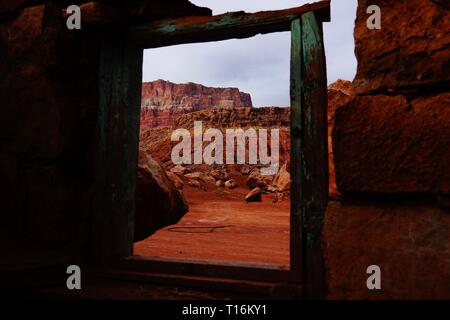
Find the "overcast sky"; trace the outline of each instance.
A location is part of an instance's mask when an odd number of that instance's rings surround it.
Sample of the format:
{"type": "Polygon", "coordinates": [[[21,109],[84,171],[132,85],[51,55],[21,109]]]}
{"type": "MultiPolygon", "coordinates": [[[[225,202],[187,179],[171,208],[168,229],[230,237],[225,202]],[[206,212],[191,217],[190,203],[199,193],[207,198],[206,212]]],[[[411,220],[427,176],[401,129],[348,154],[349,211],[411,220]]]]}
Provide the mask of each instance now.
{"type": "MultiPolygon", "coordinates": [[[[144,50],[143,81],[152,81],[158,79],[168,80],[177,83],[196,82],[207,86],[222,87],[236,87],[243,91],[251,94],[254,106],[289,106],[289,98],[290,32],[284,32],[265,35],[260,35],[247,39],[233,40],[196,44],[179,45],[155,49],[144,50]]],[[[354,49],[353,30],[356,13],[357,0],[333,0],[332,5],[332,22],[324,24],[324,33],[327,63],[328,82],[332,83],[338,78],[352,80],[356,71],[356,59],[354,55],[354,49]]],[[[215,15],[230,11],[238,11],[255,12],[264,10],[283,9],[299,6],[314,1],[296,0],[191,0],[195,5],[210,7],[215,15]]]]}

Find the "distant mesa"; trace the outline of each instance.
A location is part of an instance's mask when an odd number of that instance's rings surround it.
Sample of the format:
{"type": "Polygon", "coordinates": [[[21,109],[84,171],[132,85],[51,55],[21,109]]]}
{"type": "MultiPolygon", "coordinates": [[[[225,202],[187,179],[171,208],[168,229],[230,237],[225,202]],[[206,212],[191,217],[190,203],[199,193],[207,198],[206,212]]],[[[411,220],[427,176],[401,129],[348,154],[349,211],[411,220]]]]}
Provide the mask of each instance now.
{"type": "Polygon", "coordinates": [[[252,100],[250,94],[242,92],[237,88],[221,88],[207,87],[203,85],[190,82],[183,84],[177,84],[163,80],[157,80],[150,82],[143,82],[142,87],[141,112],[141,126],[150,127],[168,126],[173,125],[176,118],[181,115],[192,112],[215,108],[228,108],[253,107],[252,100]]]}

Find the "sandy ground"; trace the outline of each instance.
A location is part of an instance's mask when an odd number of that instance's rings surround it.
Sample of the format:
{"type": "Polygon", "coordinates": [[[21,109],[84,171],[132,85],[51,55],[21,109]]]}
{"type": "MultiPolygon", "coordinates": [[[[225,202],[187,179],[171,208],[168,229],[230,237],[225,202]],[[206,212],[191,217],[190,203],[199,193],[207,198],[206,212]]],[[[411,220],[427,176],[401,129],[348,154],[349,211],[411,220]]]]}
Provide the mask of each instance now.
{"type": "Polygon", "coordinates": [[[190,210],[178,224],[162,229],[149,238],[135,244],[134,254],[162,258],[218,262],[222,263],[227,262],[249,264],[272,264],[285,267],[289,267],[289,199],[273,204],[271,195],[263,195],[263,202],[247,203],[243,200],[248,190],[243,180],[237,178],[239,187],[233,190],[227,190],[222,188],[208,187],[208,192],[188,186],[186,182],[183,191],[188,201],[190,210]]]}

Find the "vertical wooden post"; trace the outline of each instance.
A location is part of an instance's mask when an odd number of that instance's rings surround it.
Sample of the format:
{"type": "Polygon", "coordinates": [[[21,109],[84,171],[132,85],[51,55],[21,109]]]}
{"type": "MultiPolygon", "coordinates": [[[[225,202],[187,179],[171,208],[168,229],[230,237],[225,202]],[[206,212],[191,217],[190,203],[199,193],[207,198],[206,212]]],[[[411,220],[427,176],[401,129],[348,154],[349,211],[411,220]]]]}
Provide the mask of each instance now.
{"type": "Polygon", "coordinates": [[[93,194],[94,199],[93,208],[92,238],[93,248],[93,259],[99,262],[104,262],[113,258],[128,256],[132,254],[135,186],[138,147],[142,70],[142,60],[143,50],[123,40],[124,37],[117,36],[103,40],[100,56],[99,89],[99,107],[97,129],[97,138],[96,179],[93,194]]]}
{"type": "Polygon", "coordinates": [[[324,48],[321,29],[313,12],[302,15],[302,48],[304,73],[302,79],[302,94],[303,98],[302,113],[302,127],[301,138],[303,142],[301,151],[302,179],[302,195],[301,204],[304,217],[304,237],[305,253],[304,268],[306,297],[311,299],[322,298],[324,293],[324,265],[321,247],[321,235],[324,216],[328,201],[328,159],[327,128],[327,84],[324,48]]]}
{"type": "Polygon", "coordinates": [[[301,157],[302,143],[301,139],[302,111],[302,92],[301,88],[302,78],[302,56],[301,29],[302,27],[300,19],[295,19],[291,25],[291,62],[290,73],[291,121],[290,139],[291,149],[291,180],[290,233],[290,258],[291,282],[298,283],[303,283],[303,267],[302,263],[303,259],[303,221],[301,203],[302,196],[301,157]]]}
{"type": "Polygon", "coordinates": [[[301,241],[296,235],[292,236],[294,248],[292,259],[300,259],[303,270],[299,270],[298,262],[291,260],[293,275],[302,277],[305,290],[305,297],[311,299],[322,298],[324,293],[324,267],[321,246],[321,236],[323,220],[328,201],[328,161],[327,138],[327,84],[324,48],[322,38],[322,30],[313,12],[308,12],[292,23],[292,75],[291,84],[292,116],[291,143],[292,149],[293,197],[292,210],[295,210],[291,216],[293,230],[300,233],[301,241]],[[295,247],[300,241],[301,249],[295,247]],[[302,230],[298,231],[299,220],[302,230]],[[300,39],[296,38],[300,32],[300,39]]]}

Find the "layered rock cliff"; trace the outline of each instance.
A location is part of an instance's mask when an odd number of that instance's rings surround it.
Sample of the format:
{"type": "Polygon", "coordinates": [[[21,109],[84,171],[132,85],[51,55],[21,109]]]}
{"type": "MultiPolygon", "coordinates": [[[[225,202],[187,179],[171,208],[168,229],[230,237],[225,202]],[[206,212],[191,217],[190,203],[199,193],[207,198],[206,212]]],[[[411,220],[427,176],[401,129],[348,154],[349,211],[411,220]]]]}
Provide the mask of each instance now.
{"type": "MultiPolygon", "coordinates": [[[[172,148],[176,143],[171,141],[171,135],[174,129],[179,128],[183,128],[193,131],[194,121],[201,121],[203,130],[210,128],[218,128],[224,132],[228,128],[240,128],[245,129],[250,128],[279,129],[280,162],[280,166],[290,162],[290,108],[271,107],[257,108],[220,108],[216,107],[211,109],[203,108],[199,111],[191,112],[187,109],[178,109],[178,115],[173,117],[171,121],[172,125],[161,126],[157,127],[147,126],[143,126],[141,131],[140,144],[141,148],[148,151],[154,159],[161,163],[167,170],[173,166],[170,156],[172,148]]],[[[337,195],[335,179],[332,147],[331,140],[331,132],[333,125],[335,111],[349,102],[350,98],[354,95],[352,83],[349,81],[339,80],[328,87],[328,112],[329,134],[330,195],[333,196],[337,195]]],[[[169,105],[171,102],[166,102],[161,98],[161,105],[169,105]]],[[[185,96],[185,100],[191,100],[191,96],[185,96]]],[[[251,170],[244,166],[243,170],[247,172],[251,170]]],[[[203,171],[209,168],[200,168],[203,171]]],[[[192,168],[196,170],[199,168],[192,168]]]]}
{"type": "Polygon", "coordinates": [[[194,83],[178,84],[162,80],[157,80],[152,82],[147,82],[142,84],[141,121],[141,126],[148,127],[154,127],[172,125],[176,117],[188,113],[213,108],[229,108],[252,107],[252,102],[250,94],[241,92],[236,88],[213,88],[194,83]]]}

